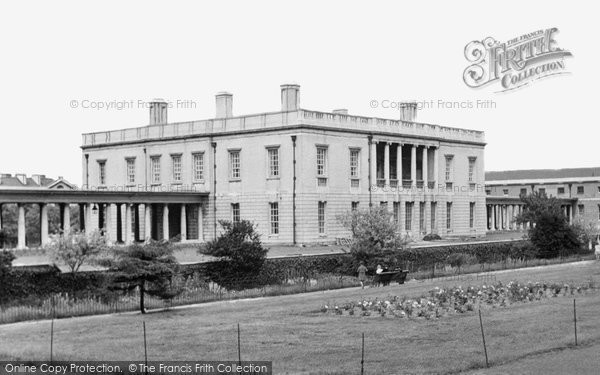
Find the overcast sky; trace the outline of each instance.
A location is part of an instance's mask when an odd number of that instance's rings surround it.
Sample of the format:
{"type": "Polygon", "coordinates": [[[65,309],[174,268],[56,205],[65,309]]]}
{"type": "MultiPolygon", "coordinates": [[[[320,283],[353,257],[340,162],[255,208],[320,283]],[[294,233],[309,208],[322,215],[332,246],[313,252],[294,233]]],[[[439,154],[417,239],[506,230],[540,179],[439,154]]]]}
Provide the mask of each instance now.
{"type": "Polygon", "coordinates": [[[0,172],[62,176],[75,183],[81,183],[81,133],[146,125],[149,111],[136,103],[156,97],[193,102],[192,108],[172,108],[169,113],[169,122],[196,120],[214,117],[214,93],[225,90],[234,93],[234,116],[280,109],[279,84],[291,82],[301,84],[301,107],[325,111],[345,107],[353,114],[398,119],[397,110],[371,107],[370,101],[434,100],[434,107],[419,111],[419,121],[486,131],[485,170],[600,166],[598,119],[599,98],[597,14],[593,5],[550,1],[456,2],[389,1],[338,1],[291,1],[137,2],[25,1],[5,3],[0,14],[1,57],[0,62],[0,90],[2,129],[0,136],[0,172]],[[545,79],[513,92],[495,93],[500,86],[477,89],[468,88],[461,77],[468,64],[464,56],[465,44],[491,36],[502,42],[533,31],[553,27],[561,30],[555,37],[559,47],[571,51],[575,56],[564,61],[570,74],[545,79]],[[81,108],[82,103],[134,101],[134,108],[101,110],[81,108]],[[475,102],[479,100],[493,100],[496,108],[480,109],[449,108],[447,102],[475,102]],[[71,108],[72,101],[79,103],[78,108],[71,108]]]}

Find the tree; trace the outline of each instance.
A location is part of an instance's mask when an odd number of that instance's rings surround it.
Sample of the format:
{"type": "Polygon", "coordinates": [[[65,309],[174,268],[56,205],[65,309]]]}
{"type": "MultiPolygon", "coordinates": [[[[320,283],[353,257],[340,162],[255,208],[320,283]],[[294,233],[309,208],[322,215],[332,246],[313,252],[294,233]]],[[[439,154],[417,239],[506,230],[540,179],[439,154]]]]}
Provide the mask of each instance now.
{"type": "Polygon", "coordinates": [[[597,239],[600,234],[600,227],[593,221],[587,220],[579,216],[574,220],[573,227],[579,241],[579,242],[585,245],[587,244],[589,250],[592,250],[597,241],[597,239]]]}
{"type": "Polygon", "coordinates": [[[252,222],[246,220],[242,220],[234,223],[230,221],[223,220],[218,223],[223,227],[224,231],[220,236],[213,240],[208,242],[199,252],[219,258],[217,262],[209,267],[208,271],[211,279],[223,286],[230,289],[242,289],[250,287],[260,283],[257,277],[261,270],[265,261],[268,250],[262,246],[260,236],[252,222]]]}
{"type": "Polygon", "coordinates": [[[140,313],[145,314],[144,298],[146,294],[168,300],[181,293],[182,289],[172,283],[173,278],[179,270],[179,265],[173,254],[173,250],[169,242],[163,241],[151,241],[145,244],[133,244],[124,249],[115,249],[110,257],[102,259],[98,264],[108,267],[112,280],[111,289],[133,290],[138,287],[140,298],[140,313]]]}
{"type": "Polygon", "coordinates": [[[574,229],[569,225],[568,220],[561,208],[560,201],[554,197],[548,197],[545,193],[533,192],[532,194],[520,197],[524,205],[523,212],[516,217],[519,224],[531,222],[530,228],[528,233],[530,241],[534,244],[537,249],[539,257],[548,258],[558,256],[564,252],[576,250],[582,246],[574,229]]]}
{"type": "Polygon", "coordinates": [[[362,261],[372,266],[376,263],[384,263],[391,267],[397,267],[399,264],[397,257],[406,245],[398,229],[398,225],[394,221],[391,213],[384,207],[374,207],[369,209],[355,210],[350,211],[338,217],[338,221],[352,233],[353,239],[351,247],[351,252],[356,262],[362,261]]]}
{"type": "Polygon", "coordinates": [[[14,254],[8,251],[0,251],[0,302],[3,302],[4,299],[9,297],[10,287],[12,280],[11,274],[12,268],[12,262],[15,258],[14,254]]]}
{"type": "Polygon", "coordinates": [[[68,234],[54,236],[51,242],[46,248],[55,263],[63,264],[67,266],[72,274],[78,272],[81,266],[86,263],[91,264],[107,249],[107,245],[105,237],[101,235],[97,230],[89,234],[79,232],[68,234]]]}

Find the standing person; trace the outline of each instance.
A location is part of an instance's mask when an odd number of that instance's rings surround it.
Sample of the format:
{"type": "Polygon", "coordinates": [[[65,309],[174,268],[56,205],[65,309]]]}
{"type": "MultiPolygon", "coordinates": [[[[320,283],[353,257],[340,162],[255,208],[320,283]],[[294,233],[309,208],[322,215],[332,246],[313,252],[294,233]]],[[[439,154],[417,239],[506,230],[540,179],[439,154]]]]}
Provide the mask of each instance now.
{"type": "Polygon", "coordinates": [[[357,270],[358,274],[358,278],[361,284],[361,288],[364,289],[364,283],[365,283],[367,279],[366,275],[367,271],[368,270],[363,261],[361,261],[359,266],[357,270]]]}

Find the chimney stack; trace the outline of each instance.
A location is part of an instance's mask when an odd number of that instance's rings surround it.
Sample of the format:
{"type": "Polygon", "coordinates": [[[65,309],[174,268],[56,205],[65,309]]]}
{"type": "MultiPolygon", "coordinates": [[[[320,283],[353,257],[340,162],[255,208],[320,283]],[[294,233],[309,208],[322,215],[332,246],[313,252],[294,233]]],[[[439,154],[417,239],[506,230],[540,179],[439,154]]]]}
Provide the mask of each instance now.
{"type": "Polygon", "coordinates": [[[216,118],[228,118],[232,117],[232,110],[233,94],[226,92],[220,92],[216,94],[216,118]]]}
{"type": "Polygon", "coordinates": [[[411,122],[415,121],[417,112],[417,102],[413,101],[409,101],[411,102],[404,102],[400,103],[399,107],[400,115],[400,120],[402,121],[411,122]]]}
{"type": "Polygon", "coordinates": [[[27,183],[27,178],[25,174],[16,174],[15,177],[19,180],[21,184],[26,185],[27,183]]]}
{"type": "Polygon", "coordinates": [[[45,178],[45,175],[33,174],[32,177],[33,180],[37,185],[42,186],[43,179],[45,178]]]}
{"type": "Polygon", "coordinates": [[[297,111],[300,107],[300,86],[296,84],[282,84],[281,87],[281,92],[282,112],[292,111],[297,111]]]}
{"type": "Polygon", "coordinates": [[[333,111],[334,114],[348,115],[348,109],[336,109],[334,110],[333,111]]]}
{"type": "Polygon", "coordinates": [[[149,125],[167,124],[167,112],[168,104],[165,100],[161,99],[155,99],[150,102],[150,118],[149,125]]]}

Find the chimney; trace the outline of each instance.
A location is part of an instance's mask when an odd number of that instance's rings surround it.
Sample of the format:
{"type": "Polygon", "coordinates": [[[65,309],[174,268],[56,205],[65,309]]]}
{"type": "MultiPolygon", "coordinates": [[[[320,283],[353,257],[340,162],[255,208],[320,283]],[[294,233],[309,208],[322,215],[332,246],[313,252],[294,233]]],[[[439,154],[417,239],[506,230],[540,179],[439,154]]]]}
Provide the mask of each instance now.
{"type": "Polygon", "coordinates": [[[25,174],[16,174],[15,177],[22,183],[20,184],[26,185],[27,183],[27,178],[25,174]]]}
{"type": "Polygon", "coordinates": [[[332,113],[337,114],[344,115],[348,115],[348,109],[336,109],[332,111],[334,112],[332,113]]]}
{"type": "Polygon", "coordinates": [[[216,118],[228,118],[232,117],[232,110],[233,94],[226,92],[220,92],[216,94],[216,118]]]}
{"type": "Polygon", "coordinates": [[[13,177],[10,175],[12,174],[1,173],[0,176],[0,184],[2,184],[3,180],[6,179],[13,177]]]}
{"type": "Polygon", "coordinates": [[[300,86],[296,84],[282,84],[281,87],[281,92],[282,112],[292,111],[297,111],[300,107],[300,86]]]}
{"type": "Polygon", "coordinates": [[[149,125],[167,124],[167,113],[168,103],[162,99],[153,99],[150,103],[150,118],[149,125]]]}
{"type": "Polygon", "coordinates": [[[411,122],[415,121],[417,112],[417,104],[414,100],[409,102],[401,102],[399,106],[400,116],[400,120],[403,121],[411,122]]]}
{"type": "Polygon", "coordinates": [[[43,179],[45,178],[45,175],[33,174],[32,177],[33,180],[37,185],[42,186],[43,179]]]}

